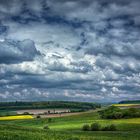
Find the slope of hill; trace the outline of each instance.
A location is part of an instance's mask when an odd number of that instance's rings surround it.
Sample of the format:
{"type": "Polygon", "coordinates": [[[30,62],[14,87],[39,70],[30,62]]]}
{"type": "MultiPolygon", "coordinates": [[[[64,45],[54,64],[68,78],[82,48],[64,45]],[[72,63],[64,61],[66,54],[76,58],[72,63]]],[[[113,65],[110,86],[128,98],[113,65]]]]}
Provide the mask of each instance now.
{"type": "Polygon", "coordinates": [[[0,110],[3,110],[16,109],[14,110],[19,109],[36,109],[51,108],[67,108],[74,109],[72,108],[83,109],[93,109],[100,108],[100,104],[95,103],[79,102],[62,101],[61,101],[46,101],[42,102],[1,102],[0,105],[0,110]]]}
{"type": "Polygon", "coordinates": [[[123,100],[125,101],[120,101],[119,104],[140,104],[140,100],[123,100]]]}
{"type": "Polygon", "coordinates": [[[23,120],[5,121],[0,121],[0,140],[96,140],[126,140],[139,140],[140,136],[140,118],[131,119],[127,119],[109,120],[101,119],[97,111],[92,111],[90,112],[85,113],[75,116],[61,117],[57,118],[53,118],[51,122],[50,121],[49,123],[47,119],[40,118],[42,119],[23,120]],[[82,131],[81,129],[84,124],[89,124],[90,126],[93,122],[97,122],[101,124],[101,126],[105,126],[109,124],[115,124],[117,128],[117,131],[88,131],[82,131]],[[50,129],[49,130],[45,130],[43,129],[45,125],[48,125],[50,129]]]}

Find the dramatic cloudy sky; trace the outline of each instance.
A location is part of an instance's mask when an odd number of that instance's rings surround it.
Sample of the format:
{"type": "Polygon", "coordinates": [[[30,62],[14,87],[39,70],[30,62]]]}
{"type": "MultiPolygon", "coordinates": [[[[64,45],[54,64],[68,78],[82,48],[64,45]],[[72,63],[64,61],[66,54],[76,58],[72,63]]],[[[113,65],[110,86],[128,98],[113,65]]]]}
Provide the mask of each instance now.
{"type": "Polygon", "coordinates": [[[100,101],[104,102],[111,101],[118,101],[126,99],[140,99],[140,0],[0,0],[0,101],[31,100],[67,100],[90,101],[100,101]]]}

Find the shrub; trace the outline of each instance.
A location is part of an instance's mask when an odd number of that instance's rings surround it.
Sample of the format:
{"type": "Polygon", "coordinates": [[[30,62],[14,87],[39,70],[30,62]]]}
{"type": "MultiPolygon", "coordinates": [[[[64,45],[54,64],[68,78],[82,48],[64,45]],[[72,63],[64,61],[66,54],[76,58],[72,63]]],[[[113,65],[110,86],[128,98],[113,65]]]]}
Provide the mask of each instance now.
{"type": "Polygon", "coordinates": [[[102,128],[102,131],[116,131],[117,129],[115,125],[113,124],[106,126],[102,128]]]}
{"type": "Polygon", "coordinates": [[[136,108],[128,108],[130,109],[126,109],[124,112],[124,117],[126,118],[139,117],[140,117],[140,110],[136,108]]]}
{"type": "Polygon", "coordinates": [[[27,112],[24,112],[23,115],[29,115],[31,113],[27,112]]]}
{"type": "Polygon", "coordinates": [[[36,118],[38,118],[38,119],[42,117],[39,115],[37,115],[36,118]]]}
{"type": "Polygon", "coordinates": [[[52,118],[48,118],[48,123],[52,122],[52,118]]]}
{"type": "Polygon", "coordinates": [[[49,126],[47,125],[43,127],[45,128],[43,129],[48,130],[49,128],[49,126]]]}
{"type": "Polygon", "coordinates": [[[118,119],[122,118],[123,117],[123,113],[121,112],[116,112],[113,114],[113,118],[118,119]]]}
{"type": "Polygon", "coordinates": [[[115,125],[113,124],[112,123],[109,127],[110,131],[116,131],[117,129],[115,125]]]}
{"type": "Polygon", "coordinates": [[[93,131],[98,131],[102,128],[101,127],[99,123],[95,123],[91,124],[90,130],[93,131]]]}
{"type": "Polygon", "coordinates": [[[102,131],[109,131],[109,127],[107,126],[106,126],[102,128],[102,131]]]}
{"type": "Polygon", "coordinates": [[[101,118],[108,119],[114,119],[127,118],[140,117],[140,110],[136,108],[122,109],[119,108],[114,106],[111,106],[106,109],[99,112],[101,116],[101,118]]]}
{"type": "Polygon", "coordinates": [[[90,130],[90,126],[88,124],[84,124],[86,125],[83,125],[82,130],[85,131],[89,131],[90,130]]]}

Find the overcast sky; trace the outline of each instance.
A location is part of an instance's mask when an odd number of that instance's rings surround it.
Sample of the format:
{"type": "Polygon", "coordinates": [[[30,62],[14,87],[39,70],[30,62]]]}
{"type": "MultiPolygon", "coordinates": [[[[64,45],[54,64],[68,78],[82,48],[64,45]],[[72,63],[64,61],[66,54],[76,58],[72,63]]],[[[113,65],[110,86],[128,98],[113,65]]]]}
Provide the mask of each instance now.
{"type": "Polygon", "coordinates": [[[110,102],[133,99],[140,99],[140,0],[0,0],[0,101],[32,100],[61,100],[110,102]]]}

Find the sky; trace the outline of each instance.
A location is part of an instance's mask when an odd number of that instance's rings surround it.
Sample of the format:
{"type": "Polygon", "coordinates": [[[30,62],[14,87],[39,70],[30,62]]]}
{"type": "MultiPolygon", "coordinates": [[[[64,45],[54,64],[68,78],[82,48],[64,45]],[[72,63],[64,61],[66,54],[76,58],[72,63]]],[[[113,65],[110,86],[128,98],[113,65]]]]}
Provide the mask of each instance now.
{"type": "Polygon", "coordinates": [[[117,102],[123,100],[131,100],[140,99],[140,0],[0,0],[0,101],[36,101],[55,100],[95,102],[117,102]]]}

